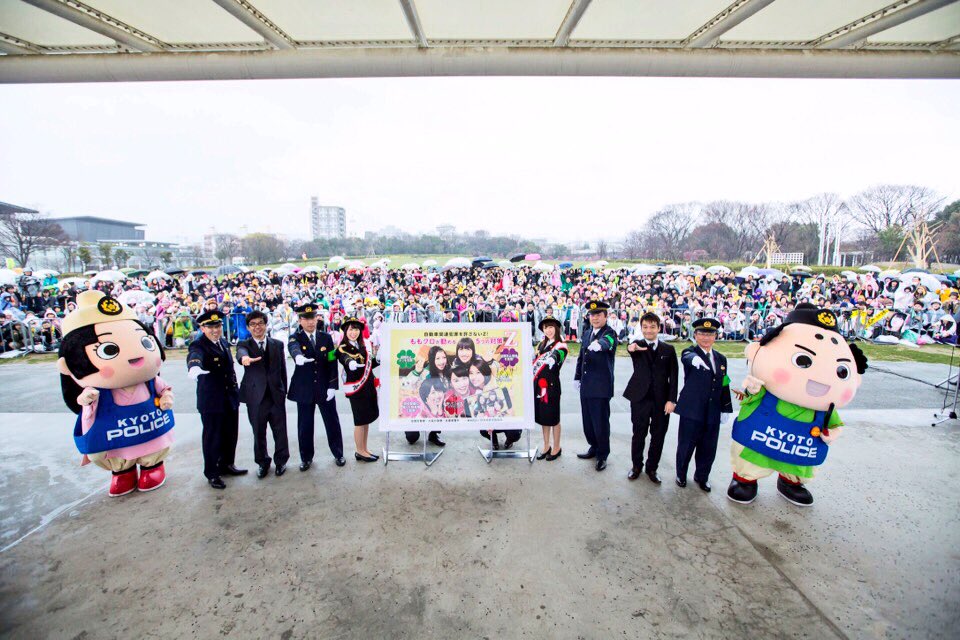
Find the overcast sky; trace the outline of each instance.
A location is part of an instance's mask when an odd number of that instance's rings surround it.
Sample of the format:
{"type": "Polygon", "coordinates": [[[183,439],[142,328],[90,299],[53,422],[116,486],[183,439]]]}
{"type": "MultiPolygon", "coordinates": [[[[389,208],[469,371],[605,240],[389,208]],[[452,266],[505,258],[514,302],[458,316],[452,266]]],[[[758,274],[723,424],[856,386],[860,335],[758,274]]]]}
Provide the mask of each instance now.
{"type": "Polygon", "coordinates": [[[425,78],[390,79],[0,86],[0,201],[31,206],[56,216],[93,215],[146,223],[149,240],[198,239],[207,229],[265,231],[308,237],[310,196],[318,195],[321,203],[346,207],[348,233],[357,235],[392,224],[417,233],[447,222],[459,228],[564,240],[620,237],[666,203],[731,199],[756,201],[800,199],[827,190],[847,196],[876,183],[916,183],[936,189],[950,200],[960,198],[957,155],[960,145],[960,81],[753,80],[618,78],[425,78]]]}

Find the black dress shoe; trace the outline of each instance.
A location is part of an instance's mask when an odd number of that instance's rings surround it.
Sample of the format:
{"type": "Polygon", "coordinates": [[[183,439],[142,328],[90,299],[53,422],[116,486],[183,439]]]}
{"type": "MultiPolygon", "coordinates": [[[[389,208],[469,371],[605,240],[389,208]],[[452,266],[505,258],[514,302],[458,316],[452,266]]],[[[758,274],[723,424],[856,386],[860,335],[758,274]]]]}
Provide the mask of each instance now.
{"type": "Polygon", "coordinates": [[[603,470],[607,467],[607,463],[605,459],[598,459],[596,463],[596,469],[598,472],[603,470]]]}
{"type": "Polygon", "coordinates": [[[710,481],[696,481],[696,483],[700,489],[704,491],[705,492],[710,492],[712,488],[709,482],[710,481]]]}
{"type": "Polygon", "coordinates": [[[684,488],[687,486],[687,480],[679,477],[676,478],[676,483],[679,487],[684,488]]]}
{"type": "Polygon", "coordinates": [[[345,466],[346,462],[344,458],[343,457],[339,457],[337,458],[336,458],[335,462],[338,467],[342,467],[345,466]]]}
{"type": "Polygon", "coordinates": [[[562,453],[562,449],[558,449],[557,453],[548,455],[546,458],[547,461],[553,461],[560,457],[562,453]]]}
{"type": "Polygon", "coordinates": [[[282,465],[277,465],[275,469],[275,474],[277,477],[281,476],[285,473],[286,469],[286,464],[280,464],[282,465]]]}
{"type": "Polygon", "coordinates": [[[492,439],[492,445],[494,450],[500,450],[500,445],[498,437],[494,436],[492,439]]]}
{"type": "Polygon", "coordinates": [[[756,499],[758,492],[758,485],[756,481],[750,482],[741,482],[734,477],[728,487],[727,496],[730,500],[742,504],[750,504],[756,499]]]}
{"type": "Polygon", "coordinates": [[[217,489],[225,489],[226,485],[218,475],[217,477],[209,478],[208,482],[211,487],[217,489]]]}
{"type": "Polygon", "coordinates": [[[269,466],[259,466],[257,470],[256,475],[258,479],[262,479],[269,474],[269,466]]]}
{"type": "Polygon", "coordinates": [[[374,455],[369,456],[365,456],[355,452],[355,458],[357,461],[368,462],[374,462],[378,460],[378,456],[374,455]]]}
{"type": "Polygon", "coordinates": [[[231,476],[237,476],[244,475],[248,473],[248,469],[239,469],[234,465],[230,465],[222,469],[223,474],[231,476]]]}
{"type": "Polygon", "coordinates": [[[307,471],[311,466],[312,465],[312,461],[302,461],[299,466],[300,471],[303,472],[307,471]]]}
{"type": "Polygon", "coordinates": [[[514,441],[509,440],[505,440],[504,444],[502,448],[506,450],[508,450],[512,448],[514,443],[514,441]]]}
{"type": "Polygon", "coordinates": [[[576,454],[579,459],[592,459],[596,457],[596,451],[592,448],[585,452],[576,454]]]}
{"type": "Polygon", "coordinates": [[[651,481],[652,482],[657,485],[661,484],[661,479],[656,471],[648,471],[646,474],[651,481]]]}
{"type": "Polygon", "coordinates": [[[637,479],[640,476],[641,472],[638,468],[632,468],[628,473],[627,478],[632,481],[637,479]]]}
{"type": "Polygon", "coordinates": [[[778,477],[777,488],[780,495],[789,502],[797,506],[805,507],[813,505],[813,496],[803,484],[792,484],[786,481],[785,481],[782,476],[778,477]]]}
{"type": "Polygon", "coordinates": [[[538,460],[543,460],[549,456],[549,454],[550,448],[543,450],[536,456],[537,461],[538,460]]]}
{"type": "Polygon", "coordinates": [[[445,442],[440,439],[438,433],[431,433],[428,438],[429,443],[439,447],[445,447],[445,442]]]}

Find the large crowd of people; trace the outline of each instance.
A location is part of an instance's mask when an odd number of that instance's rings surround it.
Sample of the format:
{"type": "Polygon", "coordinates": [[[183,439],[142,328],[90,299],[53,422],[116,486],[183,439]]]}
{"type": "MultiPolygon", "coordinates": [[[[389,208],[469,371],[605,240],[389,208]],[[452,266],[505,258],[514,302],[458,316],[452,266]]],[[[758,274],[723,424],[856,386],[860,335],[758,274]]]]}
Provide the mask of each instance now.
{"type": "Polygon", "coordinates": [[[253,270],[220,275],[204,271],[110,279],[58,278],[50,273],[41,278],[27,270],[0,293],[0,335],[3,349],[57,350],[61,318],[74,307],[77,294],[87,288],[96,288],[129,304],[167,348],[186,347],[199,335],[196,318],[207,309],[218,308],[226,315],[225,336],[233,344],[250,337],[243,318],[255,309],[266,314],[269,334],[284,340],[297,325],[296,307],[307,302],[317,303],[322,327],[337,333],[344,317],[362,317],[375,345],[382,322],[529,322],[539,340],[538,322],[551,314],[561,320],[564,340],[578,340],[586,325],[585,304],[601,298],[611,305],[609,323],[622,343],[639,333],[639,318],[647,311],[664,318],[663,336],[690,339],[694,320],[709,315],[721,322],[720,340],[757,340],[780,324],[797,303],[807,302],[836,312],[846,338],[920,344],[935,342],[956,344],[959,310],[957,282],[926,273],[885,274],[868,271],[827,276],[798,271],[789,274],[758,270],[736,272],[689,267],[663,267],[641,271],[626,269],[574,269],[543,271],[527,265],[513,267],[430,269],[357,268],[253,270]]]}

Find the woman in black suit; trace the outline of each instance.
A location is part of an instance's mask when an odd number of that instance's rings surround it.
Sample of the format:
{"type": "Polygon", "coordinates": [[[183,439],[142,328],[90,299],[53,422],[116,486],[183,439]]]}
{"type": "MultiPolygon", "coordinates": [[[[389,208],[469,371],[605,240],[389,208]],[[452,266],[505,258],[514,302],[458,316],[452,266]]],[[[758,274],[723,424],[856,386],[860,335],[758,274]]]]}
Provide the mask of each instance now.
{"type": "Polygon", "coordinates": [[[535,422],[541,426],[543,431],[544,445],[536,459],[553,461],[561,455],[560,436],[561,431],[560,418],[560,401],[561,395],[560,370],[568,352],[566,344],[561,339],[562,324],[554,316],[545,316],[537,328],[545,335],[537,347],[537,357],[533,365],[534,377],[534,404],[535,422]]]}
{"type": "Polygon", "coordinates": [[[343,333],[336,355],[344,370],[345,380],[343,387],[350,403],[355,425],[355,457],[357,461],[372,462],[378,460],[378,456],[371,453],[367,447],[369,425],[379,417],[377,387],[377,380],[372,371],[379,363],[368,342],[361,338],[363,323],[355,317],[344,318],[341,326],[343,333]]]}

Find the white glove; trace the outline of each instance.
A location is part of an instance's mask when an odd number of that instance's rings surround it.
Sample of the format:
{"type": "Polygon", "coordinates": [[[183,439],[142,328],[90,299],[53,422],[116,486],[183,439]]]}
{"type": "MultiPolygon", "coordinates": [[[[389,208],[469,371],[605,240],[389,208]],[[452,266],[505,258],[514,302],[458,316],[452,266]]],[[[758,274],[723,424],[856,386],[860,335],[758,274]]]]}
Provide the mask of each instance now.
{"type": "Polygon", "coordinates": [[[549,357],[545,359],[545,363],[548,368],[552,368],[556,364],[555,360],[553,356],[549,356],[549,357]]]}
{"type": "Polygon", "coordinates": [[[696,368],[701,368],[705,370],[709,370],[708,366],[705,363],[700,356],[695,356],[691,361],[691,365],[696,368]]]}
{"type": "Polygon", "coordinates": [[[200,375],[208,374],[209,372],[197,366],[193,366],[188,369],[188,376],[193,380],[197,380],[200,375]]]}
{"type": "Polygon", "coordinates": [[[760,390],[763,385],[763,381],[751,375],[749,375],[744,379],[743,384],[744,388],[751,394],[757,394],[760,390]]]}
{"type": "Polygon", "coordinates": [[[77,398],[77,403],[82,406],[88,406],[98,399],[99,395],[99,391],[95,388],[90,387],[84,388],[77,398]]]}
{"type": "Polygon", "coordinates": [[[599,342],[600,341],[595,340],[588,346],[587,350],[589,351],[596,352],[601,350],[601,346],[599,342]]]}
{"type": "Polygon", "coordinates": [[[333,389],[328,389],[327,392],[327,402],[328,402],[334,399],[335,394],[335,390],[333,389]]]}
{"type": "Polygon", "coordinates": [[[579,380],[575,380],[574,383],[576,389],[579,390],[581,387],[581,381],[579,380]]]}
{"type": "Polygon", "coordinates": [[[350,371],[354,371],[358,369],[360,367],[359,366],[356,361],[351,360],[348,364],[348,368],[350,371]]]}
{"type": "Polygon", "coordinates": [[[722,413],[721,415],[721,419],[720,424],[722,425],[726,425],[730,423],[732,417],[732,413],[722,413]]]}
{"type": "Polygon", "coordinates": [[[301,366],[309,362],[313,362],[315,359],[305,357],[299,354],[294,357],[296,365],[301,366]]]}

